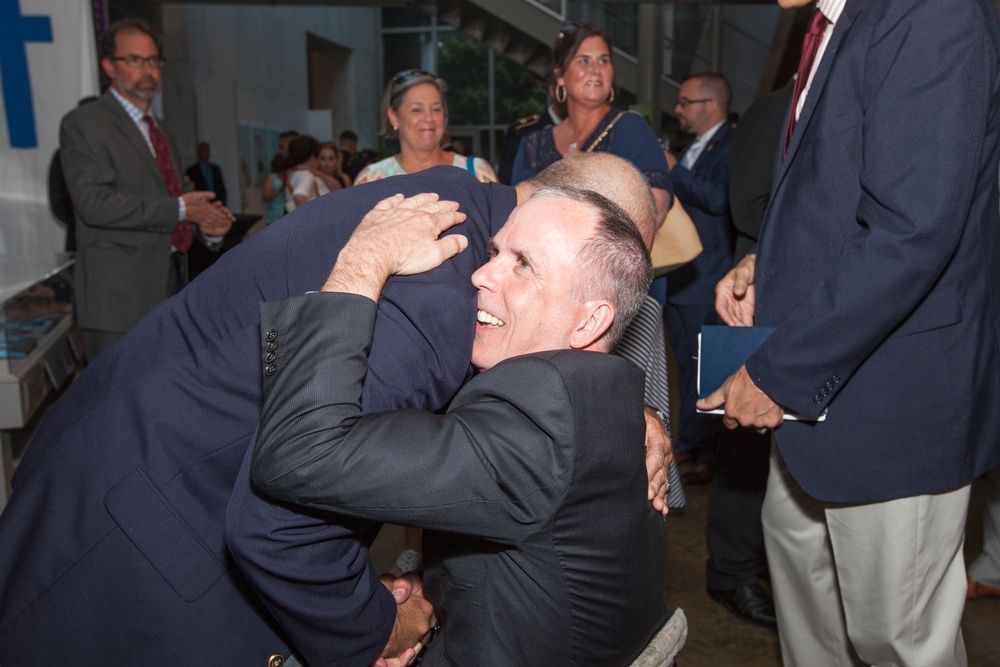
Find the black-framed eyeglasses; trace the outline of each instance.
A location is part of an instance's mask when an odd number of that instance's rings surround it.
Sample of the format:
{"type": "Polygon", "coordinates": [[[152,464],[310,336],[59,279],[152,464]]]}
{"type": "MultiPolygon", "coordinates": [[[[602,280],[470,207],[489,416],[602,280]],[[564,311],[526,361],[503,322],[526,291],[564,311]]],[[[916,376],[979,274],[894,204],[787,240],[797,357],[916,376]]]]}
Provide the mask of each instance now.
{"type": "Polygon", "coordinates": [[[141,69],[143,65],[147,65],[152,68],[157,69],[161,69],[165,64],[165,59],[159,56],[153,56],[143,57],[132,54],[125,56],[112,56],[110,59],[114,61],[123,61],[127,67],[131,69],[141,69]]]}
{"type": "Polygon", "coordinates": [[[692,100],[687,98],[682,97],[678,99],[678,105],[682,108],[686,108],[693,104],[704,103],[714,101],[712,98],[705,98],[692,100]]]}
{"type": "Polygon", "coordinates": [[[423,70],[415,69],[408,70],[405,70],[398,73],[391,79],[390,84],[395,87],[415,77],[421,77],[436,78],[434,74],[423,70]]]}
{"type": "Polygon", "coordinates": [[[558,34],[558,39],[569,36],[576,32],[579,28],[579,25],[575,22],[569,22],[562,26],[558,34]]]}

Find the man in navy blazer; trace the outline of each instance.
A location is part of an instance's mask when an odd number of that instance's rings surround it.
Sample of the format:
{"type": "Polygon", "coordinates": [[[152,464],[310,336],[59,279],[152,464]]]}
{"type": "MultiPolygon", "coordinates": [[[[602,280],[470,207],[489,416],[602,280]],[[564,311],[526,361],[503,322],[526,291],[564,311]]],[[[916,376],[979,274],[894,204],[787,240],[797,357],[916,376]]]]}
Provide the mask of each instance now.
{"type": "MultiPolygon", "coordinates": [[[[820,0],[818,7],[830,25],[821,32],[820,50],[798,102],[792,102],[793,131],[779,165],[756,255],[750,255],[719,284],[718,310],[728,324],[776,327],[773,333],[721,389],[700,404],[705,409],[725,403],[726,424],[776,428],[763,518],[783,655],[786,665],[869,664],[954,666],[967,664],[960,626],[966,588],[962,546],[971,479],[1000,463],[1000,261],[997,171],[1000,143],[1000,29],[993,5],[986,0],[820,0]],[[782,422],[783,409],[804,416],[806,421],[782,422]]],[[[806,0],[782,0],[783,6],[802,6],[806,0]]]]}
{"type": "Polygon", "coordinates": [[[209,142],[199,142],[197,146],[197,162],[186,169],[186,175],[192,182],[198,191],[210,191],[215,193],[216,200],[226,206],[227,200],[226,189],[221,170],[217,164],[210,162],[211,148],[209,142]]]}
{"type": "Polygon", "coordinates": [[[704,483],[710,480],[712,451],[718,427],[717,419],[696,413],[698,336],[703,325],[718,323],[714,305],[716,284],[732,266],[734,235],[729,213],[728,190],[728,161],[733,132],[727,120],[731,93],[727,80],[719,74],[705,73],[692,76],[683,82],[675,109],[681,129],[695,134],[697,138],[676,158],[667,152],[675,194],[692,218],[703,246],[703,252],[687,265],[668,275],[664,317],[669,339],[677,360],[680,382],[680,426],[675,450],[682,455],[694,456],[698,463],[697,470],[685,475],[685,483],[704,483]]]}
{"type": "Polygon", "coordinates": [[[435,192],[460,203],[469,220],[456,230],[469,238],[469,250],[430,273],[390,281],[381,300],[364,399],[367,406],[442,408],[461,386],[469,370],[477,293],[468,278],[487,258],[488,241],[516,205],[515,188],[481,184],[463,170],[441,167],[323,197],[230,251],[181,293],[159,305],[107,354],[100,355],[46,414],[14,476],[12,497],[0,517],[0,665],[64,665],[85,661],[106,664],[176,664],[210,660],[225,665],[265,665],[271,656],[288,656],[292,642],[309,664],[369,665],[384,647],[396,616],[394,601],[369,565],[363,539],[348,521],[313,548],[301,547],[289,568],[310,568],[314,593],[324,599],[312,616],[279,626],[231,562],[225,543],[225,513],[260,415],[263,365],[258,352],[259,303],[319,289],[355,225],[377,202],[395,193],[435,192]]]}
{"type": "MultiPolygon", "coordinates": [[[[250,479],[238,474],[260,417],[262,378],[271,363],[258,354],[259,303],[319,289],[356,224],[379,201],[394,194],[432,192],[460,203],[468,220],[455,230],[468,238],[470,247],[453,261],[423,275],[390,280],[381,299],[363,395],[365,410],[442,409],[468,377],[476,309],[476,291],[468,277],[487,260],[488,242],[521,197],[536,187],[482,184],[462,169],[442,167],[349,189],[320,198],[232,250],[178,295],[162,303],[108,353],[97,358],[46,414],[14,477],[14,491],[0,519],[0,665],[75,664],[81,660],[113,664],[175,664],[211,658],[222,665],[281,664],[293,647],[310,664],[368,665],[382,651],[396,618],[395,603],[369,565],[362,526],[315,514],[306,540],[302,513],[247,493],[250,479]],[[296,551],[275,555],[283,616],[275,618],[258,599],[232,561],[225,544],[226,512],[233,496],[272,533],[296,551]]],[[[621,180],[607,178],[609,155],[574,161],[573,179],[587,173],[610,187],[621,180]]]]}

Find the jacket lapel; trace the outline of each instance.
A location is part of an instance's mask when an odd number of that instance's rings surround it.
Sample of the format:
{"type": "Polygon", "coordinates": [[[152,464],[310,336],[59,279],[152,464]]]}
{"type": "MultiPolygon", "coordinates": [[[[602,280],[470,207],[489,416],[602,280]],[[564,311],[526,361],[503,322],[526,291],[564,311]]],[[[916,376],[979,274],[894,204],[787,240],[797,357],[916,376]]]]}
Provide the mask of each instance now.
{"type": "MultiPolygon", "coordinates": [[[[848,30],[869,0],[848,0],[834,28],[833,33],[813,78],[801,113],[797,121],[784,158],[780,162],[773,192],[777,190],[795,156],[820,100],[822,99],[832,66],[848,30]]],[[[789,108],[789,114],[794,113],[794,109],[789,108]]]]}
{"type": "Polygon", "coordinates": [[[142,134],[132,119],[109,90],[105,95],[103,100],[119,130],[124,134],[135,151],[138,159],[154,174],[156,178],[162,180],[162,176],[155,158],[142,134]]]}

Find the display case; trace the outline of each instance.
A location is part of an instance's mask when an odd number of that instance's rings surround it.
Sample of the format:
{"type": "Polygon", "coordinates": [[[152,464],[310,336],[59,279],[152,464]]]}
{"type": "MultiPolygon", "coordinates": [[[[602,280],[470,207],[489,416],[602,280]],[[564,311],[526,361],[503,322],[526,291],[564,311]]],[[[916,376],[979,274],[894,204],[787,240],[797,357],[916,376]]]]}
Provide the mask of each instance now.
{"type": "Polygon", "coordinates": [[[73,321],[71,267],[74,261],[69,254],[46,254],[38,255],[0,256],[0,430],[3,453],[3,486],[0,490],[0,508],[9,492],[9,482],[15,463],[16,430],[25,427],[50,395],[65,387],[82,365],[82,339],[73,321]]]}

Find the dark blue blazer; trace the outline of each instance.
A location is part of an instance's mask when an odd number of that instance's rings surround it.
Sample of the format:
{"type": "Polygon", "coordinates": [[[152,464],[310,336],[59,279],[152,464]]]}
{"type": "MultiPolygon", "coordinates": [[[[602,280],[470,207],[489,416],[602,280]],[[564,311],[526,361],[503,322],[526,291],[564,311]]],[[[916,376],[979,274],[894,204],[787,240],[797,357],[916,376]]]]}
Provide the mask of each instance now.
{"type": "Polygon", "coordinates": [[[670,273],[667,282],[668,299],[673,303],[683,305],[713,304],[715,285],[731,268],[734,249],[734,233],[730,217],[728,196],[729,154],[734,130],[725,122],[711,138],[691,170],[678,164],[670,171],[675,195],[684,206],[694,223],[703,246],[703,252],[687,265],[670,273]]]}
{"type": "Polygon", "coordinates": [[[879,501],[952,489],[1000,463],[1000,220],[998,214],[998,158],[1000,146],[1000,30],[993,5],[985,0],[848,0],[816,73],[786,155],[777,170],[771,204],[763,224],[756,263],[756,324],[778,327],[746,365],[751,377],[770,396],[787,409],[814,417],[828,410],[826,422],[785,424],[776,431],[777,442],[792,474],[806,491],[821,500],[839,502],[879,501]]]}
{"type": "Polygon", "coordinates": [[[227,193],[220,167],[216,164],[212,163],[208,165],[211,171],[213,183],[211,188],[201,170],[201,163],[195,163],[186,170],[186,176],[192,181],[195,190],[199,190],[203,191],[210,190],[215,192],[216,196],[216,200],[225,205],[227,204],[227,193]]]}
{"type": "MultiPolygon", "coordinates": [[[[394,602],[368,565],[365,549],[344,529],[297,551],[299,562],[280,562],[288,576],[285,604],[292,610],[310,606],[321,593],[324,601],[299,618],[283,618],[284,632],[256,598],[227,553],[224,520],[239,470],[260,418],[263,360],[259,348],[259,304],[320,288],[353,227],[376,202],[393,194],[432,191],[460,202],[469,219],[456,229],[470,238],[468,250],[433,272],[390,282],[381,300],[364,395],[365,406],[441,408],[467,379],[477,297],[469,277],[485,261],[488,238],[503,224],[516,202],[513,187],[480,183],[464,170],[442,167],[339,191],[311,202],[229,252],[178,295],[162,303],[121,340],[97,358],[45,416],[13,479],[14,491],[0,519],[0,665],[126,664],[169,665],[210,661],[226,665],[264,665],[272,654],[287,654],[290,637],[310,664],[368,665],[387,640],[395,615],[394,602]],[[310,590],[297,595],[298,575],[310,569],[310,561],[324,564],[311,570],[310,590]]],[[[244,506],[276,521],[288,515],[253,507],[254,496],[244,506]]]]}

